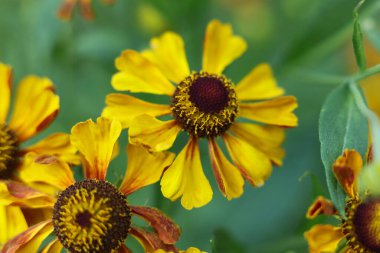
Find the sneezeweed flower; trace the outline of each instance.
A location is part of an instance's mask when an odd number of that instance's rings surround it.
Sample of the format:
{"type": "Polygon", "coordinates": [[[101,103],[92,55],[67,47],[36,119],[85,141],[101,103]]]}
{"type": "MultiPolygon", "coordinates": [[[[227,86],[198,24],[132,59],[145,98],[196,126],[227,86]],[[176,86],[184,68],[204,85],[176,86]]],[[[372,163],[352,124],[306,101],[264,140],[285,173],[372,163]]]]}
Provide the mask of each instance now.
{"type": "MultiPolygon", "coordinates": [[[[91,4],[92,0],[63,0],[63,3],[60,8],[58,12],[58,17],[62,19],[63,20],[70,20],[72,16],[75,6],[79,5],[81,11],[81,15],[87,20],[92,20],[94,17],[94,15],[91,4]]],[[[103,3],[108,4],[112,4],[115,0],[102,0],[103,3]]]]}
{"type": "MultiPolygon", "coordinates": [[[[186,250],[180,250],[179,253],[206,253],[208,252],[200,251],[198,248],[190,247],[186,250]]],[[[155,251],[152,253],[175,253],[172,251],[165,251],[161,249],[155,251]]]]}
{"type": "Polygon", "coordinates": [[[284,90],[278,87],[268,64],[262,64],[253,69],[237,86],[221,72],[247,49],[246,43],[241,37],[234,35],[231,26],[215,20],[209,23],[206,30],[203,53],[203,66],[201,71],[190,72],[184,48],[184,42],[177,33],[167,32],[151,41],[151,48],[141,53],[131,50],[126,50],[116,60],[116,66],[119,72],[112,77],[112,84],[115,90],[166,95],[170,103],[165,105],[146,102],[127,94],[109,94],[106,99],[107,106],[103,112],[103,116],[120,120],[125,128],[129,128],[129,138],[131,143],[142,145],[154,152],[170,149],[180,131],[185,131],[190,135],[189,141],[163,176],[161,182],[161,189],[164,196],[174,201],[182,196],[181,203],[187,209],[204,206],[212,199],[212,189],[202,170],[198,145],[198,140],[204,138],[208,140],[209,150],[213,170],[222,194],[229,199],[237,198],[243,194],[244,177],[255,187],[262,186],[271,173],[273,163],[281,166],[285,151],[280,147],[284,139],[284,127],[293,127],[297,125],[297,118],[292,111],[298,106],[294,96],[283,96],[284,90]],[[215,140],[222,136],[235,166],[226,158],[215,140]],[[163,121],[154,118],[170,114],[175,119],[163,121]],[[251,121],[246,123],[239,122],[240,117],[251,121]],[[253,120],[263,124],[252,124],[253,120]]]}
{"type": "Polygon", "coordinates": [[[333,205],[330,201],[320,197],[311,205],[307,213],[306,217],[312,219],[321,214],[332,215],[338,218],[340,225],[336,226],[327,224],[314,226],[304,234],[309,244],[309,251],[312,253],[335,252],[339,243],[344,243],[345,246],[342,252],[350,252],[371,253],[380,252],[380,223],[379,219],[380,213],[380,198],[369,195],[360,196],[359,191],[358,176],[361,171],[363,166],[363,162],[359,153],[354,150],[345,150],[342,156],[337,159],[333,166],[334,172],[340,184],[348,196],[348,200],[346,201],[345,216],[339,215],[333,205]]]}
{"type": "MultiPolygon", "coordinates": [[[[6,185],[16,185],[9,181],[13,180],[29,184],[29,175],[37,175],[30,165],[37,156],[42,154],[54,156],[61,160],[71,163],[78,163],[80,159],[75,155],[76,149],[70,143],[68,134],[60,133],[56,133],[49,136],[32,145],[25,145],[25,142],[29,140],[47,127],[55,118],[59,110],[59,97],[55,94],[53,82],[48,79],[35,76],[28,76],[21,81],[18,87],[14,103],[13,113],[11,117],[7,117],[11,103],[12,71],[11,67],[0,62],[0,195],[8,193],[6,185]]],[[[8,205],[9,203],[0,198],[0,227],[2,232],[0,234],[0,246],[10,238],[24,230],[32,222],[24,217],[24,211],[17,207],[8,205]]],[[[48,174],[39,176],[48,176],[53,172],[48,172],[48,174]]],[[[36,183],[37,186],[43,187],[43,185],[36,183]]]]}
{"type": "Polygon", "coordinates": [[[174,160],[174,155],[170,153],[150,153],[141,147],[129,145],[127,151],[129,159],[125,177],[119,188],[105,180],[109,163],[114,151],[114,147],[121,131],[120,122],[99,118],[96,124],[90,120],[79,123],[72,128],[71,141],[80,151],[85,178],[83,181],[75,181],[72,172],[65,163],[59,163],[51,157],[45,157],[40,166],[56,171],[57,177],[51,177],[49,182],[62,188],[59,197],[55,196],[55,202],[52,206],[53,212],[49,219],[37,224],[9,241],[4,247],[2,252],[6,253],[15,252],[37,252],[43,240],[53,232],[56,238],[43,248],[42,252],[60,252],[64,248],[72,253],[81,252],[131,252],[124,243],[128,235],[134,236],[142,245],[147,253],[159,249],[177,252],[173,244],[178,240],[180,233],[179,227],[169,218],[155,208],[138,206],[133,206],[127,202],[127,196],[142,187],[158,181],[163,171],[174,160]],[[147,221],[155,232],[148,231],[134,226],[131,221],[132,216],[137,216],[147,221]]]}

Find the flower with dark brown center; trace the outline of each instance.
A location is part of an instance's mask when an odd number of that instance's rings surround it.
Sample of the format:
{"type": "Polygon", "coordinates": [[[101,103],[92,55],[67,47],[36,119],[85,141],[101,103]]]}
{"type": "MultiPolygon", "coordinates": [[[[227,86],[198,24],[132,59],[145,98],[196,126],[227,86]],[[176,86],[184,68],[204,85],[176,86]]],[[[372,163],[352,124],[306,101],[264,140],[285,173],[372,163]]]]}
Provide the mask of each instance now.
{"type": "Polygon", "coordinates": [[[18,145],[17,140],[13,132],[4,124],[0,126],[0,179],[5,179],[9,177],[12,172],[12,171],[17,165],[17,157],[18,145]]]}

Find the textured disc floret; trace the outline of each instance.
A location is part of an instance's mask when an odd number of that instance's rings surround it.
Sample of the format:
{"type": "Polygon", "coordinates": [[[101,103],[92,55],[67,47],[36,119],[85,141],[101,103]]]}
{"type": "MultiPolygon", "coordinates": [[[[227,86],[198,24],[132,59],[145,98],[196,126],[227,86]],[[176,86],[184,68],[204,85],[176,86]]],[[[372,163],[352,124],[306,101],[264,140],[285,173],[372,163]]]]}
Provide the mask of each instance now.
{"type": "Polygon", "coordinates": [[[94,179],[86,179],[85,181],[77,182],[66,189],[60,194],[54,208],[53,218],[54,232],[62,244],[68,251],[73,253],[80,252],[89,252],[93,253],[108,252],[115,252],[127,237],[129,231],[131,219],[130,210],[125,196],[116,188],[111,184],[107,182],[94,179]]]}
{"type": "Polygon", "coordinates": [[[220,135],[229,128],[236,117],[239,109],[233,83],[223,75],[210,74],[205,72],[196,72],[187,77],[179,83],[175,92],[172,98],[171,109],[175,118],[185,131],[189,132],[191,135],[199,137],[212,137],[220,135]]]}
{"type": "Polygon", "coordinates": [[[365,253],[371,253],[380,252],[380,198],[370,198],[365,201],[361,202],[358,200],[349,200],[346,211],[347,220],[345,220],[343,226],[343,230],[346,235],[350,248],[356,252],[365,253]]]}
{"type": "Polygon", "coordinates": [[[6,125],[1,125],[0,123],[0,179],[4,179],[8,178],[11,173],[13,169],[17,164],[17,159],[18,145],[17,140],[14,134],[6,125]]]}

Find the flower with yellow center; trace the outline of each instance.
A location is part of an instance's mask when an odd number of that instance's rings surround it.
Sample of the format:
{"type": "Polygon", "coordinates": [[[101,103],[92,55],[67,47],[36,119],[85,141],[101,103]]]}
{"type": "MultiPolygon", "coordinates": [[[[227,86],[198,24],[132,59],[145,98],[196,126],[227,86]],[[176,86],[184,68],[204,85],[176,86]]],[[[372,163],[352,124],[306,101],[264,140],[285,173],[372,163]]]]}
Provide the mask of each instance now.
{"type": "Polygon", "coordinates": [[[107,96],[103,116],[120,120],[124,128],[129,128],[129,139],[131,143],[142,145],[154,152],[170,149],[180,131],[186,131],[191,138],[172,164],[165,172],[161,181],[161,189],[164,196],[174,201],[182,196],[181,203],[187,209],[204,206],[212,199],[212,189],[202,170],[198,145],[198,139],[207,138],[212,167],[222,194],[229,199],[237,198],[243,194],[244,178],[255,187],[262,186],[271,173],[273,164],[281,166],[284,152],[281,146],[284,139],[284,127],[297,127],[297,118],[292,111],[298,106],[294,96],[283,96],[284,90],[278,87],[268,64],[261,64],[255,68],[235,86],[233,82],[221,72],[247,49],[246,43],[241,37],[234,35],[230,25],[213,20],[207,26],[204,44],[202,70],[190,72],[184,48],[184,42],[177,33],[167,32],[151,41],[151,48],[141,53],[131,50],[126,50],[116,60],[116,66],[119,72],[112,77],[112,85],[116,90],[166,95],[168,100],[166,105],[147,102],[126,94],[111,94],[107,96]],[[225,157],[217,142],[218,137],[222,137],[234,164],[225,157]],[[173,120],[161,121],[154,117],[171,115],[173,120]],[[256,120],[260,125],[252,123],[256,120]]]}
{"type": "MultiPolygon", "coordinates": [[[[54,156],[63,161],[71,163],[78,163],[79,159],[76,155],[76,149],[70,144],[69,135],[62,133],[55,133],[32,145],[27,146],[23,143],[29,140],[47,127],[55,118],[59,110],[59,98],[54,91],[54,86],[51,80],[35,76],[29,76],[23,79],[17,88],[12,116],[8,117],[11,100],[12,76],[12,70],[10,66],[0,63],[0,195],[7,194],[7,190],[5,186],[6,182],[13,180],[31,185],[30,176],[35,177],[38,173],[30,167],[33,160],[39,155],[49,155],[54,156]]],[[[0,238],[0,247],[9,239],[27,228],[27,226],[36,222],[32,220],[39,215],[34,215],[30,219],[26,219],[24,215],[27,210],[17,207],[9,205],[4,199],[0,197],[0,238]]],[[[38,182],[34,182],[34,186],[47,189],[46,187],[38,182]]],[[[48,177],[53,173],[50,171],[45,174],[40,174],[41,177],[48,177]]],[[[29,203],[26,203],[24,207],[30,207],[29,203]]],[[[46,212],[41,209],[42,214],[46,212]]]]}
{"type": "Polygon", "coordinates": [[[143,206],[133,206],[127,201],[127,197],[135,191],[147,185],[157,182],[161,176],[164,169],[172,163],[174,155],[168,152],[152,153],[141,147],[129,145],[127,151],[129,159],[125,176],[119,188],[105,180],[109,163],[115,151],[116,142],[121,132],[121,123],[103,118],[99,118],[96,123],[90,120],[78,124],[73,127],[71,133],[71,142],[80,151],[85,178],[83,181],[75,181],[72,171],[67,164],[49,156],[42,156],[35,164],[41,171],[52,170],[56,173],[49,178],[42,177],[34,179],[45,183],[55,185],[61,189],[59,195],[50,196],[25,187],[21,196],[16,187],[8,187],[8,196],[4,196],[4,200],[16,203],[35,202],[53,209],[53,213],[48,219],[31,227],[6,243],[3,249],[2,253],[35,252],[41,247],[42,241],[52,233],[56,236],[48,245],[44,246],[41,252],[58,253],[64,248],[71,253],[99,253],[110,252],[131,253],[124,242],[128,235],[135,237],[142,245],[147,253],[160,249],[168,251],[179,252],[173,244],[177,241],[180,235],[180,229],[171,219],[157,209],[143,206]],[[148,223],[153,230],[149,231],[132,225],[132,220],[134,216],[140,217],[148,223]],[[31,200],[30,196],[36,196],[31,200]]]}
{"type": "MultiPolygon", "coordinates": [[[[58,12],[58,17],[63,20],[70,20],[72,16],[72,12],[73,12],[76,5],[79,5],[81,12],[82,16],[87,20],[91,20],[94,18],[94,14],[91,5],[92,0],[63,0],[63,3],[60,8],[58,12]]],[[[107,4],[111,4],[115,1],[113,0],[103,0],[101,1],[107,4]]]]}
{"type": "Polygon", "coordinates": [[[333,215],[341,221],[339,226],[335,226],[327,224],[323,225],[315,225],[308,231],[304,235],[309,244],[309,253],[335,252],[340,242],[345,240],[345,247],[342,252],[351,253],[373,253],[380,252],[380,197],[359,196],[358,175],[363,166],[363,162],[359,153],[354,150],[345,150],[343,155],[337,159],[333,166],[334,172],[341,185],[349,197],[346,202],[345,217],[338,214],[331,201],[327,200],[322,197],[318,197],[310,207],[307,213],[307,218],[312,219],[321,214],[328,215],[333,215]]]}

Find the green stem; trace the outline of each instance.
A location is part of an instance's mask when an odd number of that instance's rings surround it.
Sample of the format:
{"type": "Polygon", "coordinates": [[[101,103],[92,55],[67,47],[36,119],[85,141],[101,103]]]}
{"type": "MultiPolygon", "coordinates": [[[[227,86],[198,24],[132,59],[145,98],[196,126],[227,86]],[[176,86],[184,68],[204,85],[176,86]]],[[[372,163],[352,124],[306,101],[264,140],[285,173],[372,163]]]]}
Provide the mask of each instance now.
{"type": "Polygon", "coordinates": [[[369,68],[363,72],[357,74],[352,77],[352,80],[355,82],[359,81],[373,75],[378,74],[380,73],[380,64],[374,66],[370,68],[369,68]]]}

